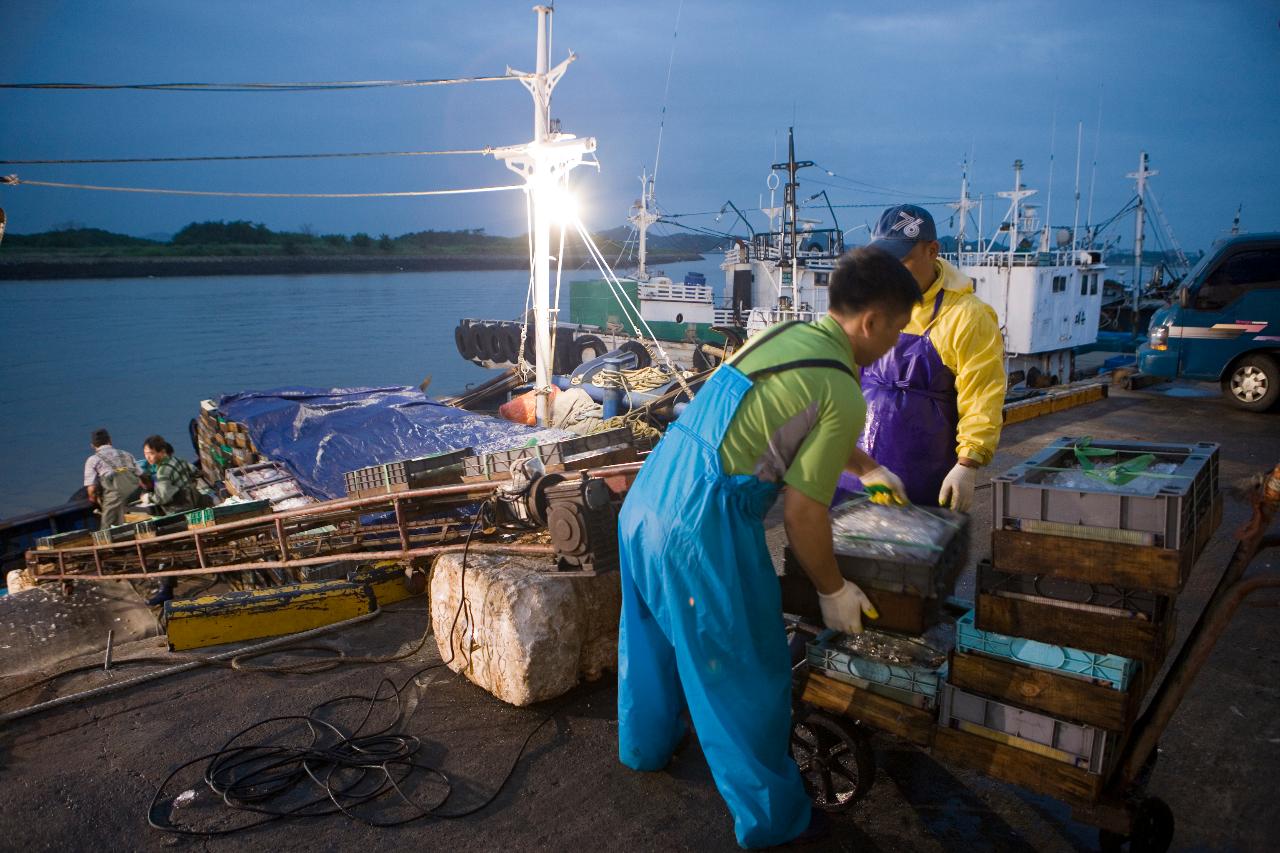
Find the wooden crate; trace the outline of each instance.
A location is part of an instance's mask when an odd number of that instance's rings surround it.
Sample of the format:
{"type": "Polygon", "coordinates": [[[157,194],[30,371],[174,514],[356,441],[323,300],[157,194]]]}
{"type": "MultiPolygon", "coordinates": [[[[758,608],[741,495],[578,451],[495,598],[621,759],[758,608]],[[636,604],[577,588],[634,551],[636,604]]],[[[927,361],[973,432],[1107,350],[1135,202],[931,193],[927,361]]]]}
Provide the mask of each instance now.
{"type": "Polygon", "coordinates": [[[1097,653],[1114,654],[1139,660],[1146,667],[1158,670],[1172,644],[1175,622],[1174,609],[1166,604],[1159,618],[1152,620],[1118,615],[1114,616],[1040,600],[1007,597],[981,592],[976,597],[976,624],[979,629],[1097,653]]]}
{"type": "Polygon", "coordinates": [[[803,683],[798,690],[799,699],[823,710],[857,720],[873,728],[896,736],[921,746],[928,746],[936,729],[934,712],[914,707],[811,671],[805,674],[803,683]]]}
{"type": "Polygon", "coordinates": [[[1201,524],[1197,525],[1194,536],[1178,550],[1131,544],[1009,530],[994,530],[992,538],[992,562],[997,569],[1009,572],[1050,575],[1087,583],[1105,583],[1117,586],[1175,594],[1181,590],[1196,560],[1221,522],[1223,508],[1222,497],[1218,496],[1201,524]]]}
{"type": "Polygon", "coordinates": [[[1072,805],[1089,806],[1097,802],[1102,794],[1105,777],[1048,757],[953,728],[939,726],[933,736],[932,752],[938,759],[956,766],[974,770],[1040,794],[1048,795],[1072,805]]]}
{"type": "Polygon", "coordinates": [[[948,681],[964,690],[986,695],[1038,712],[1111,731],[1126,731],[1135,719],[1153,669],[1145,666],[1139,668],[1127,690],[1122,691],[1076,676],[1061,674],[981,654],[956,651],[952,653],[948,681]]]}

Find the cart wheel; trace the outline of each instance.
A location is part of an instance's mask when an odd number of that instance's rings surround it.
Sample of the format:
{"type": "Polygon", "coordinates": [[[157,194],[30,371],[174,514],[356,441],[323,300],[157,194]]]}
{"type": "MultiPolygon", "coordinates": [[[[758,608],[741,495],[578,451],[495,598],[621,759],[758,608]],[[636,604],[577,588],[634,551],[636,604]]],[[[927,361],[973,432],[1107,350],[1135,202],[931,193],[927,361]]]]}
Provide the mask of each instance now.
{"type": "Polygon", "coordinates": [[[1127,836],[1105,830],[1099,830],[1099,847],[1102,853],[1117,853],[1122,850],[1127,841],[1129,853],[1164,853],[1171,845],[1174,829],[1174,816],[1169,806],[1161,798],[1149,797],[1142,800],[1134,811],[1131,834],[1127,836]]]}
{"type": "Polygon", "coordinates": [[[868,736],[856,726],[846,726],[821,713],[811,712],[794,721],[791,737],[791,753],[798,766],[807,791],[817,808],[830,812],[843,811],[867,794],[874,780],[875,762],[868,736]]]}

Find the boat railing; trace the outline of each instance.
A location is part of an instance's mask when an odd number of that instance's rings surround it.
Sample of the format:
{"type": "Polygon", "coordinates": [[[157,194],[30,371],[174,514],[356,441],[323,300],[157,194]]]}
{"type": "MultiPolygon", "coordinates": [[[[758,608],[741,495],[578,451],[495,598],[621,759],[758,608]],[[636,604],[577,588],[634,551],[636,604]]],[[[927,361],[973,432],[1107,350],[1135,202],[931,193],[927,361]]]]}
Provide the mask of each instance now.
{"type": "Polygon", "coordinates": [[[703,285],[692,285],[670,282],[661,283],[642,283],[639,288],[640,299],[647,300],[677,301],[684,302],[712,302],[714,294],[711,287],[703,285]]]}
{"type": "Polygon", "coordinates": [[[997,251],[946,253],[942,257],[959,266],[1025,267],[1046,266],[1084,266],[1097,265],[1089,253],[1077,250],[1064,249],[1048,252],[1017,252],[997,251]]]}

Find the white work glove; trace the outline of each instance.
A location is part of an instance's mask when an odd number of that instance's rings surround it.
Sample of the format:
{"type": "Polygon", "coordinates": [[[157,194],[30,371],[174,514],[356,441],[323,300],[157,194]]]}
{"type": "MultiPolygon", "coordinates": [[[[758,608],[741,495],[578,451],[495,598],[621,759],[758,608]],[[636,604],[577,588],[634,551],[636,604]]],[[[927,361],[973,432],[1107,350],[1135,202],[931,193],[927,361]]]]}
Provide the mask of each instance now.
{"type": "Polygon", "coordinates": [[[872,502],[882,504],[904,505],[908,503],[905,486],[899,477],[882,465],[859,477],[872,502]]]}
{"type": "Polygon", "coordinates": [[[955,511],[967,513],[972,506],[975,488],[977,469],[965,466],[957,462],[944,479],[939,493],[938,500],[940,506],[947,507],[955,511]]]}
{"type": "Polygon", "coordinates": [[[819,593],[819,600],[823,621],[826,627],[842,633],[859,633],[863,630],[861,614],[865,613],[869,618],[878,619],[878,613],[867,597],[859,587],[846,579],[841,589],[830,595],[819,593]]]}

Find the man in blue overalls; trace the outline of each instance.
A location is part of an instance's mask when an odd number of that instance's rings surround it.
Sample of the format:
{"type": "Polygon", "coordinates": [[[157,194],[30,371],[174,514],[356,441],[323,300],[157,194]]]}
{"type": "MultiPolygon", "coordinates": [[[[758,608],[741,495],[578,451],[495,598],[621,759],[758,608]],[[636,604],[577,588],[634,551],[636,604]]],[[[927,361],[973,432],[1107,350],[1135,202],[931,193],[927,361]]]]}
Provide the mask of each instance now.
{"type": "MultiPolygon", "coordinates": [[[[860,447],[903,478],[908,499],[917,504],[946,506],[967,513],[972,505],[978,469],[992,460],[999,440],[1006,386],[1003,339],[995,311],[974,294],[971,279],[941,257],[933,217],[917,205],[899,205],[885,210],[874,229],[872,244],[899,258],[915,280],[923,297],[894,347],[873,364],[864,367],[860,380],[868,411],[860,447]]],[[[836,500],[868,484],[843,474],[836,500]]]]}
{"type": "Polygon", "coordinates": [[[687,708],[717,786],[734,818],[737,841],[748,849],[784,843],[810,832],[811,806],[790,753],[790,660],[782,622],[778,580],[765,542],[763,518],[785,484],[784,518],[789,542],[819,593],[824,623],[837,631],[860,632],[862,612],[876,616],[864,594],[840,575],[834,559],[828,507],[841,471],[848,468],[869,484],[901,485],[855,445],[866,415],[856,376],[860,365],[873,363],[895,343],[921,292],[897,259],[878,249],[861,248],[841,257],[828,282],[830,313],[819,322],[780,324],[756,336],[731,362],[720,367],[650,455],[626,498],[619,520],[623,604],[619,642],[619,745],[621,762],[636,770],[655,771],[666,766],[687,728],[681,714],[687,708]]]}

